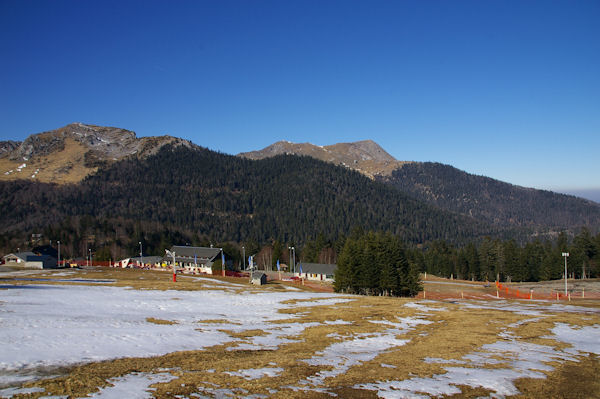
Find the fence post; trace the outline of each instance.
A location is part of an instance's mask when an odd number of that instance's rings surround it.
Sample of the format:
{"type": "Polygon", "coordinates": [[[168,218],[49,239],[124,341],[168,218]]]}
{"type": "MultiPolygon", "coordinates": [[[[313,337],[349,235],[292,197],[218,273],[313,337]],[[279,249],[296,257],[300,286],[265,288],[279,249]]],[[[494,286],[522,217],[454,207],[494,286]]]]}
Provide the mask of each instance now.
{"type": "Polygon", "coordinates": [[[532,300],[533,298],[533,289],[530,289],[530,295],[529,299],[532,300]]]}
{"type": "Polygon", "coordinates": [[[585,297],[585,288],[582,288],[582,299],[586,298],[585,297]]]}

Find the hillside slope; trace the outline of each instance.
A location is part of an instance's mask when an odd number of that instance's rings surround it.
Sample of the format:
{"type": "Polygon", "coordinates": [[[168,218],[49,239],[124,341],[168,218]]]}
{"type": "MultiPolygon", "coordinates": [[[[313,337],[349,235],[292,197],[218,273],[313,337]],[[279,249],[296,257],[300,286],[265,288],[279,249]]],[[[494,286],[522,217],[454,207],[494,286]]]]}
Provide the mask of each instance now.
{"type": "Polygon", "coordinates": [[[477,219],[501,226],[543,226],[559,229],[585,226],[600,227],[600,204],[587,200],[563,194],[521,187],[486,177],[470,174],[448,165],[426,162],[406,164],[394,171],[391,175],[381,179],[416,198],[446,210],[471,216],[477,219]]]}
{"type": "Polygon", "coordinates": [[[169,136],[137,138],[134,132],[119,128],[98,126],[79,123],[74,123],[58,129],[31,135],[24,142],[6,141],[0,142],[0,180],[14,180],[23,179],[59,183],[77,183],[87,176],[97,172],[98,167],[106,165],[130,156],[134,156],[142,158],[154,154],[166,144],[181,145],[188,147],[194,146],[191,142],[169,136]]]}
{"type": "Polygon", "coordinates": [[[243,241],[254,237],[260,243],[272,238],[287,242],[304,242],[321,232],[330,238],[348,233],[357,225],[367,230],[390,231],[408,241],[419,242],[435,239],[457,241],[491,233],[489,226],[469,218],[442,211],[406,196],[388,185],[373,181],[358,173],[307,157],[279,156],[257,161],[226,155],[203,149],[166,146],[156,154],[143,159],[128,158],[100,170],[77,185],[55,185],[22,181],[0,183],[0,208],[12,210],[0,215],[0,232],[7,236],[44,231],[46,235],[56,234],[51,229],[68,220],[74,221],[91,216],[93,220],[82,225],[68,226],[67,230],[78,230],[80,234],[111,235],[115,239],[113,231],[121,229],[113,226],[128,226],[129,236],[119,236],[118,240],[129,240],[132,233],[142,223],[146,232],[171,230],[207,237],[214,241],[243,241]]]}
{"type": "Polygon", "coordinates": [[[513,228],[527,227],[536,230],[557,230],[568,229],[575,230],[581,226],[591,227],[595,230],[600,228],[600,204],[572,196],[547,191],[521,187],[482,176],[471,175],[448,165],[428,162],[405,162],[396,160],[373,141],[367,140],[354,143],[342,143],[321,147],[308,143],[298,144],[281,141],[267,147],[262,150],[239,154],[240,156],[252,159],[263,159],[280,154],[291,154],[308,156],[355,170],[369,177],[393,186],[414,198],[451,212],[456,212],[497,226],[513,228]]]}

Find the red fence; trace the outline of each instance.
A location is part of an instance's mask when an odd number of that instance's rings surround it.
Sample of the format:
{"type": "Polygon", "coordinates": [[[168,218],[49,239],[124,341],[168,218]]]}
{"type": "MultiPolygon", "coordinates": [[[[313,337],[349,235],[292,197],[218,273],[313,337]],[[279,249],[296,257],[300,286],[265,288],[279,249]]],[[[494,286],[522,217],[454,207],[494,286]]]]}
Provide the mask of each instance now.
{"type": "Polygon", "coordinates": [[[600,297],[599,293],[593,293],[589,292],[586,294],[584,290],[578,291],[573,291],[566,293],[557,291],[552,293],[544,292],[536,292],[532,290],[528,292],[505,286],[501,282],[496,282],[497,292],[497,296],[506,298],[529,299],[563,300],[580,299],[588,298],[589,299],[600,297]]]}

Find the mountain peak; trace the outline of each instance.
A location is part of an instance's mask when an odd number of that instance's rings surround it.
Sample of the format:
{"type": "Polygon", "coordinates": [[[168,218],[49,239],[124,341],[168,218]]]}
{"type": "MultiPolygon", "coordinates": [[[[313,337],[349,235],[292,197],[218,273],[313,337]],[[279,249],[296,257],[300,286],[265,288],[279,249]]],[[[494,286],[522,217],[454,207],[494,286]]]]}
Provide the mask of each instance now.
{"type": "Polygon", "coordinates": [[[101,164],[114,162],[129,156],[136,156],[142,158],[155,153],[166,144],[193,146],[191,142],[169,136],[137,138],[135,132],[121,128],[100,126],[78,122],[74,122],[58,129],[30,135],[24,142],[0,142],[0,176],[1,180],[32,179],[41,181],[62,183],[77,182],[90,174],[95,173],[101,164]]]}
{"type": "Polygon", "coordinates": [[[319,146],[309,143],[294,143],[287,141],[279,141],[258,151],[254,151],[238,154],[238,156],[250,159],[262,159],[283,154],[308,156],[356,170],[373,179],[377,175],[390,175],[393,170],[405,163],[397,160],[388,153],[380,146],[372,140],[363,140],[358,142],[341,143],[325,146],[319,146]]]}

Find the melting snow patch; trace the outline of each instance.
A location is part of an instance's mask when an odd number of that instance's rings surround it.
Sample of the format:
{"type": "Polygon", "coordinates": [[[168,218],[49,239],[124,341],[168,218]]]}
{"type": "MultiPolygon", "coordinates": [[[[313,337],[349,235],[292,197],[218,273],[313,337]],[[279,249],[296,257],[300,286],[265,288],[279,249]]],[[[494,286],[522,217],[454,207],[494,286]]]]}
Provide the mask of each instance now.
{"type": "Polygon", "coordinates": [[[45,392],[46,391],[42,388],[37,387],[34,387],[30,388],[11,388],[1,389],[0,392],[0,397],[5,398],[10,398],[15,395],[22,394],[30,394],[34,393],[45,392]]]}
{"type": "Polygon", "coordinates": [[[214,279],[203,277],[199,277],[183,275],[179,277],[190,279],[203,282],[210,284],[221,286],[225,286],[232,287],[236,286],[239,287],[246,287],[245,285],[226,281],[222,280],[214,279]]]}
{"type": "Polygon", "coordinates": [[[339,319],[338,320],[332,321],[327,320],[323,322],[328,325],[350,325],[354,323],[346,321],[339,319]]]}
{"type": "Polygon", "coordinates": [[[153,394],[154,388],[149,388],[150,385],[157,383],[165,383],[178,378],[168,373],[150,374],[152,373],[133,373],[131,374],[114,378],[107,381],[114,386],[111,387],[101,388],[99,392],[91,395],[92,398],[113,399],[119,399],[124,398],[139,399],[152,398],[153,394]]]}
{"type": "MultiPolygon", "coordinates": [[[[587,352],[600,355],[600,325],[588,326],[578,328],[574,328],[567,324],[561,323],[557,323],[555,327],[551,330],[555,336],[549,337],[570,344],[577,351],[587,352]]],[[[567,351],[572,352],[574,351],[566,349],[567,351]]]]}
{"type": "MultiPolygon", "coordinates": [[[[199,387],[197,389],[202,392],[204,392],[212,395],[212,397],[217,398],[240,397],[239,393],[240,394],[245,394],[249,392],[242,388],[235,388],[231,389],[221,388],[199,387]]],[[[189,396],[193,397],[206,398],[204,396],[194,393],[189,396]]]]}
{"type": "Polygon", "coordinates": [[[444,311],[447,309],[443,308],[435,308],[426,306],[421,303],[415,302],[409,302],[403,305],[406,307],[411,308],[418,310],[422,312],[427,313],[434,311],[444,311]]]}
{"type": "MultiPolygon", "coordinates": [[[[3,344],[0,360],[0,380],[7,382],[40,378],[37,369],[125,357],[151,357],[183,350],[199,350],[205,347],[239,341],[221,330],[263,330],[266,336],[252,337],[250,348],[255,349],[274,349],[280,344],[290,341],[284,336],[299,335],[304,329],[320,323],[303,323],[275,324],[270,321],[292,319],[295,315],[279,313],[279,309],[294,309],[307,303],[290,304],[283,301],[331,298],[332,294],[323,294],[300,292],[269,292],[250,295],[239,295],[215,290],[195,291],[178,291],[136,290],[119,287],[66,285],[26,285],[0,291],[0,340],[3,344]],[[172,325],[160,325],[146,322],[147,317],[177,321],[172,325]],[[198,325],[199,320],[214,320],[219,322],[198,325]],[[181,300],[170,300],[175,296],[181,300]]],[[[346,299],[337,298],[310,305],[334,304],[346,299]]]]}
{"type": "Polygon", "coordinates": [[[233,376],[238,376],[243,378],[247,380],[251,380],[258,379],[265,377],[275,377],[280,375],[285,369],[279,368],[261,368],[259,369],[251,369],[239,370],[236,372],[226,372],[224,373],[233,376]]]}
{"type": "Polygon", "coordinates": [[[561,313],[565,312],[574,313],[600,313],[600,308],[590,308],[579,306],[541,303],[538,301],[531,301],[531,303],[526,303],[501,300],[494,301],[496,302],[484,301],[461,302],[460,305],[468,309],[486,309],[508,311],[523,315],[539,316],[543,316],[545,312],[561,313]]]}
{"type": "Polygon", "coordinates": [[[370,320],[371,323],[389,325],[393,327],[379,333],[370,333],[358,334],[351,339],[335,343],[321,351],[311,358],[303,361],[308,364],[318,366],[330,366],[333,370],[323,370],[308,378],[299,382],[302,387],[296,387],[300,389],[306,388],[312,390],[309,386],[317,387],[324,385],[325,379],[335,377],[344,373],[352,367],[374,359],[381,353],[392,348],[404,345],[410,340],[396,338],[396,336],[406,333],[417,325],[433,323],[430,321],[417,318],[405,317],[407,318],[398,318],[399,322],[393,322],[385,320],[370,320]]]}
{"type": "Polygon", "coordinates": [[[303,360],[308,364],[318,366],[331,366],[334,370],[323,370],[299,383],[305,385],[321,386],[327,378],[335,377],[344,373],[353,366],[359,365],[375,358],[382,352],[391,348],[404,345],[409,341],[395,338],[395,333],[384,332],[386,333],[366,334],[360,334],[351,340],[332,344],[324,350],[319,352],[310,359],[303,360]]]}
{"type": "MultiPolygon", "coordinates": [[[[548,346],[518,341],[513,335],[505,331],[504,340],[482,346],[481,350],[464,356],[460,359],[451,359],[425,358],[424,362],[439,364],[463,364],[469,367],[455,367],[445,366],[446,373],[435,375],[429,378],[414,378],[402,381],[389,381],[355,385],[357,389],[375,390],[380,398],[428,397],[420,394],[437,396],[461,394],[460,385],[486,389],[494,392],[493,397],[520,394],[513,382],[521,378],[531,378],[542,379],[547,377],[542,371],[552,371],[553,367],[547,363],[570,361],[577,361],[576,357],[571,353],[548,346]],[[486,368],[494,364],[499,368],[486,368]]],[[[556,335],[577,347],[578,343],[583,343],[584,350],[589,351],[600,349],[600,326],[588,327],[576,330],[565,324],[559,324],[552,330],[556,335]]]]}

